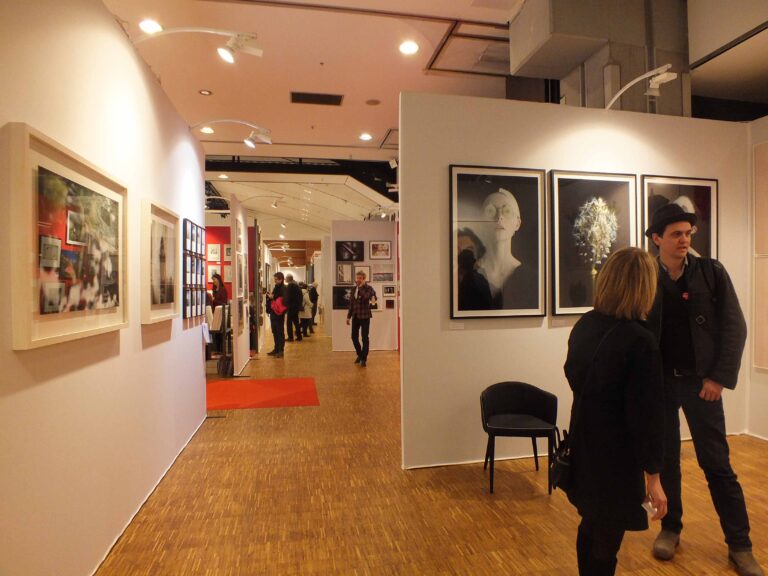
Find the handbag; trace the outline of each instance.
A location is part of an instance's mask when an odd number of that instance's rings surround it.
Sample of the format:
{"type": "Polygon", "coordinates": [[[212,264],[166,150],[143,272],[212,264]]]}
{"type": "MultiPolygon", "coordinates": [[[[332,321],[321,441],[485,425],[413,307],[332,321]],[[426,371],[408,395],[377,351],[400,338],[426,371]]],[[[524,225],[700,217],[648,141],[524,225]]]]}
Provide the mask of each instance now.
{"type": "Polygon", "coordinates": [[[282,295],[281,296],[271,301],[271,308],[274,313],[278,315],[284,314],[287,309],[284,303],[282,295]]]}
{"type": "MultiPolygon", "coordinates": [[[[554,488],[558,488],[567,493],[573,486],[573,480],[571,472],[572,457],[571,452],[571,442],[573,433],[579,419],[579,415],[581,411],[580,398],[575,398],[570,425],[571,432],[563,428],[562,440],[558,431],[556,430],[557,446],[554,452],[550,471],[552,484],[554,488]]],[[[618,326],[619,322],[617,322],[602,337],[593,355],[589,372],[588,371],[587,380],[591,377],[598,353],[608,335],[618,326]]]]}

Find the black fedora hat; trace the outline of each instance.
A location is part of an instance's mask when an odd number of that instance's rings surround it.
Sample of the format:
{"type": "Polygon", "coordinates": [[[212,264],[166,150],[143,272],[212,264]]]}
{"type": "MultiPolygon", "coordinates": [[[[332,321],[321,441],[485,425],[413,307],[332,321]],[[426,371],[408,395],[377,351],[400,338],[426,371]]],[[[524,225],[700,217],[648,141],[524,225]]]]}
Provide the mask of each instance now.
{"type": "Polygon", "coordinates": [[[696,225],[697,219],[695,214],[685,211],[682,207],[675,203],[670,202],[656,210],[653,214],[650,225],[645,232],[645,236],[651,238],[654,233],[661,235],[666,226],[673,223],[683,221],[688,222],[692,225],[696,225]]]}

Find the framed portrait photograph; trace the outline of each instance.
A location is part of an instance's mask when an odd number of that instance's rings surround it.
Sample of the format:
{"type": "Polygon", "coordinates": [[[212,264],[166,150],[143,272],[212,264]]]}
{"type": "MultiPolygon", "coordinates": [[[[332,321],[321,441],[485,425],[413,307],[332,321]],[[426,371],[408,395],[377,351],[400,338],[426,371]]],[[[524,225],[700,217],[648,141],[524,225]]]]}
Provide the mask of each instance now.
{"type": "Polygon", "coordinates": [[[451,318],[470,318],[540,316],[545,315],[545,171],[536,169],[450,165],[451,229],[450,237],[451,253],[451,318]]]}
{"type": "Polygon", "coordinates": [[[221,261],[221,244],[207,244],[207,261],[217,262],[221,261]]]}
{"type": "Polygon", "coordinates": [[[332,296],[333,298],[332,302],[334,310],[345,310],[349,308],[351,294],[354,287],[352,286],[333,286],[332,296]]]}
{"type": "Polygon", "coordinates": [[[11,276],[19,280],[10,286],[11,316],[8,321],[13,333],[13,350],[24,350],[55,344],[120,329],[128,324],[126,278],[126,207],[127,189],[90,162],[24,123],[8,123],[2,129],[7,138],[9,202],[6,208],[11,213],[9,253],[14,255],[10,265],[11,276]]]}
{"type": "Polygon", "coordinates": [[[361,262],[365,260],[365,241],[336,241],[336,258],[337,262],[361,262]]]}
{"type": "Polygon", "coordinates": [[[337,266],[336,284],[354,284],[353,265],[349,263],[338,263],[337,266]]]}
{"type": "Polygon", "coordinates": [[[181,286],[179,238],[180,226],[178,216],[166,208],[158,205],[147,198],[142,201],[141,270],[142,281],[141,320],[142,324],[149,324],[166,320],[178,316],[180,312],[179,291],[181,286]]]}
{"type": "Polygon", "coordinates": [[[625,247],[638,245],[636,179],[635,175],[560,171],[551,171],[553,258],[553,311],[555,315],[581,314],[591,310],[596,276],[608,256],[614,251],[625,247]]]}
{"type": "Polygon", "coordinates": [[[391,259],[391,241],[369,241],[369,255],[370,259],[391,259]]]}
{"type": "Polygon", "coordinates": [[[653,255],[658,255],[658,249],[652,241],[643,235],[651,221],[653,213],[660,208],[670,203],[678,204],[684,211],[697,215],[696,232],[692,237],[690,251],[694,256],[716,258],[718,254],[718,236],[717,232],[718,216],[718,180],[646,175],[641,176],[643,193],[642,200],[642,235],[644,246],[653,255]]]}

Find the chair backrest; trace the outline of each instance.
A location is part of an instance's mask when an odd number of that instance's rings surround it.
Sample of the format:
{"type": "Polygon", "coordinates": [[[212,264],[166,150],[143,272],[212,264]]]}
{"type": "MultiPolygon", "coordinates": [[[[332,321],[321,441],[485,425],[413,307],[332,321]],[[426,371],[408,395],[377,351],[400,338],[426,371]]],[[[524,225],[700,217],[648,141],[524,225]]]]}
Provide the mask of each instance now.
{"type": "Polygon", "coordinates": [[[206,309],[206,321],[210,329],[211,326],[212,328],[213,320],[213,311],[211,306],[207,304],[206,309]]]}
{"type": "Polygon", "coordinates": [[[490,386],[481,393],[481,413],[483,428],[487,433],[487,422],[491,416],[499,414],[526,414],[531,415],[551,424],[555,425],[557,420],[557,396],[527,383],[511,381],[498,383],[490,386]]]}
{"type": "Polygon", "coordinates": [[[212,320],[210,326],[210,330],[216,331],[220,331],[222,329],[223,311],[224,306],[217,306],[214,311],[212,320]]]}

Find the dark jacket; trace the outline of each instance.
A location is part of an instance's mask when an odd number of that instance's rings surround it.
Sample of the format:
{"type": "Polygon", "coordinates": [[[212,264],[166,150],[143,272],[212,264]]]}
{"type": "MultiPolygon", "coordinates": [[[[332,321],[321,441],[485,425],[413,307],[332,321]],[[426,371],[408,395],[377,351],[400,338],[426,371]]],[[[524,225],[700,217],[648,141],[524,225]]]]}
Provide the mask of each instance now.
{"type": "Polygon", "coordinates": [[[350,301],[347,316],[348,319],[354,318],[363,319],[368,319],[372,318],[371,305],[371,300],[376,298],[376,293],[372,286],[366,283],[359,287],[355,286],[350,293],[350,301]]]}
{"type": "Polygon", "coordinates": [[[296,282],[291,282],[284,285],[286,293],[285,300],[286,300],[285,305],[288,307],[289,311],[294,313],[299,311],[303,306],[303,297],[302,290],[296,282]]]}
{"type": "Polygon", "coordinates": [[[570,429],[573,434],[571,442],[573,488],[568,491],[569,500],[576,506],[582,517],[630,530],[648,529],[647,515],[641,505],[646,495],[644,472],[655,473],[660,471],[663,459],[663,383],[659,350],[653,334],[639,322],[618,320],[591,310],[578,321],[571,332],[565,373],[574,395],[570,429]],[[602,346],[596,356],[597,348],[602,340],[602,346]],[[615,326],[604,340],[604,335],[615,326]]]}
{"type": "MultiPolygon", "coordinates": [[[[694,352],[696,374],[701,378],[709,378],[729,389],[735,388],[747,334],[746,323],[730,278],[722,264],[716,260],[688,255],[688,263],[684,273],[687,281],[688,291],[689,324],[694,352]]],[[[648,326],[656,334],[657,340],[661,338],[663,289],[680,292],[678,286],[660,266],[659,287],[656,301],[648,320],[648,326]]]]}

